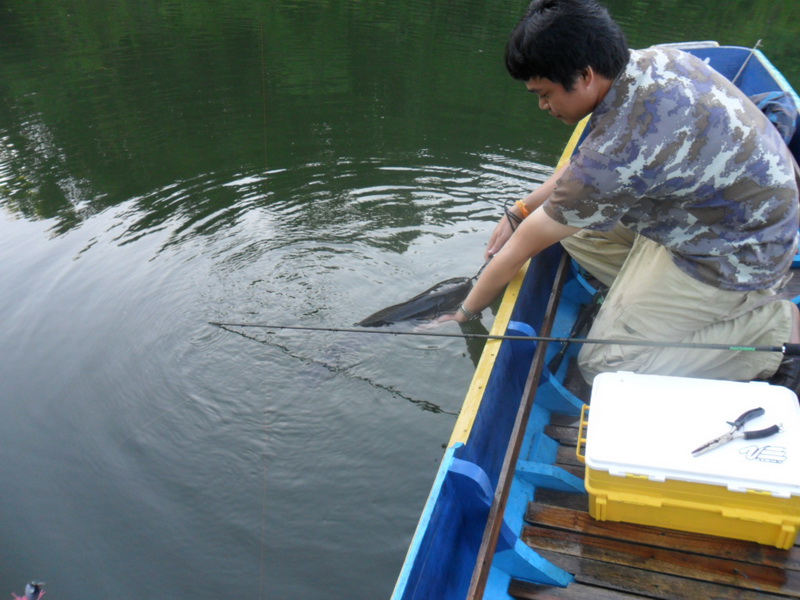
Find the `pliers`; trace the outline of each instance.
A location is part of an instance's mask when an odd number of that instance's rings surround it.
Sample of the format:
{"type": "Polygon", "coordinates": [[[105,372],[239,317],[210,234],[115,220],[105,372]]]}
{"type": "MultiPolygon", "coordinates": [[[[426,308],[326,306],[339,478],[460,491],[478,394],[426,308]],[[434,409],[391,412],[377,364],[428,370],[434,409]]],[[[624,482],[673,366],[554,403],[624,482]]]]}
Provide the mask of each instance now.
{"type": "Polygon", "coordinates": [[[742,431],[743,428],[746,423],[764,414],[765,410],[760,407],[749,410],[740,415],[734,422],[726,422],[731,426],[731,430],[727,433],[712,440],[692,451],[692,455],[696,457],[706,453],[725,444],[737,438],[742,438],[748,440],[765,438],[778,433],[782,428],[778,425],[774,425],[760,430],[752,431],[742,431]]]}

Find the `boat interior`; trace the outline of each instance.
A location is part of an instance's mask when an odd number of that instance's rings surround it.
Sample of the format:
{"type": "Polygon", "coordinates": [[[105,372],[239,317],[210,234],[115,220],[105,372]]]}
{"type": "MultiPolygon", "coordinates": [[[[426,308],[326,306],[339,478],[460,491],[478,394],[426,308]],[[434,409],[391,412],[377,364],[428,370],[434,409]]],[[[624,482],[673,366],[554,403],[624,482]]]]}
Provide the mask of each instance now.
{"type": "MultiPolygon", "coordinates": [[[[521,599],[623,600],[642,599],[682,600],[717,599],[758,600],[800,597],[800,544],[787,550],[747,541],[636,524],[596,520],[589,515],[587,494],[581,491],[567,491],[540,483],[535,492],[535,500],[528,503],[525,510],[521,538],[535,553],[575,576],[567,587],[535,584],[511,578],[507,595],[521,599]]],[[[576,450],[581,436],[579,416],[552,411],[542,433],[558,443],[553,465],[584,481],[586,466],[578,459],[576,450]]],[[[575,368],[573,359],[568,367],[564,383],[571,393],[588,403],[591,390],[575,368]]]]}

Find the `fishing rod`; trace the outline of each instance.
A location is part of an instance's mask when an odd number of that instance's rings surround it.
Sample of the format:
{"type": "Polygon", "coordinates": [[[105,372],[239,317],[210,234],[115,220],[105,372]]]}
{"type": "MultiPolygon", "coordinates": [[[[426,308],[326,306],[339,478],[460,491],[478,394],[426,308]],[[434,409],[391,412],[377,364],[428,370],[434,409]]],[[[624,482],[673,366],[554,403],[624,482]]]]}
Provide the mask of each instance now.
{"type": "Polygon", "coordinates": [[[278,330],[288,330],[389,335],[498,340],[528,341],[562,343],[597,344],[608,344],[632,346],[660,347],[748,352],[777,352],[791,356],[800,356],[800,343],[785,343],[781,345],[733,345],[713,343],[670,342],[585,338],[517,335],[480,334],[476,333],[456,333],[425,331],[406,331],[371,329],[301,326],[267,324],[242,322],[238,323],[209,322],[210,325],[222,328],[254,328],[278,330]]]}
{"type": "Polygon", "coordinates": [[[750,60],[753,56],[758,48],[761,46],[762,41],[763,40],[759,39],[751,50],[738,71],[734,77],[731,81],[735,86],[739,78],[744,71],[748,64],[750,60]]]}

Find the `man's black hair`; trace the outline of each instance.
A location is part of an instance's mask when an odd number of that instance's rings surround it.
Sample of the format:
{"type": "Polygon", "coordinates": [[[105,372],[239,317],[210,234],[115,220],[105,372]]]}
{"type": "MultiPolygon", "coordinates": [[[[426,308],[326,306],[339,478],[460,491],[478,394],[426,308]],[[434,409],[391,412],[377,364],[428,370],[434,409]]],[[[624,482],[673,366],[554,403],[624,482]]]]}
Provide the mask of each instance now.
{"type": "Polygon", "coordinates": [[[532,78],[546,78],[563,86],[567,91],[571,90],[578,76],[588,67],[592,67],[595,72],[609,79],[615,79],[623,70],[629,60],[629,51],[623,31],[611,17],[606,9],[594,0],[534,0],[512,33],[506,47],[505,60],[508,71],[515,79],[526,81],[532,78]]]}

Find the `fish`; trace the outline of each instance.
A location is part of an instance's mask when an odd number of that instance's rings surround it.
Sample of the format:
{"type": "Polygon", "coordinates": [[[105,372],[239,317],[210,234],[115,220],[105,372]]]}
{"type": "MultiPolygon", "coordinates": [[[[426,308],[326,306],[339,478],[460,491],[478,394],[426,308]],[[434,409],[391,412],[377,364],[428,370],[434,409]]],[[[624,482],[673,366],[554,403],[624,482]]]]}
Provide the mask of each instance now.
{"type": "Polygon", "coordinates": [[[362,327],[378,327],[413,320],[432,320],[449,313],[454,313],[465,299],[473,286],[476,277],[457,277],[448,279],[438,283],[425,291],[403,302],[381,309],[355,324],[362,327]]]}

